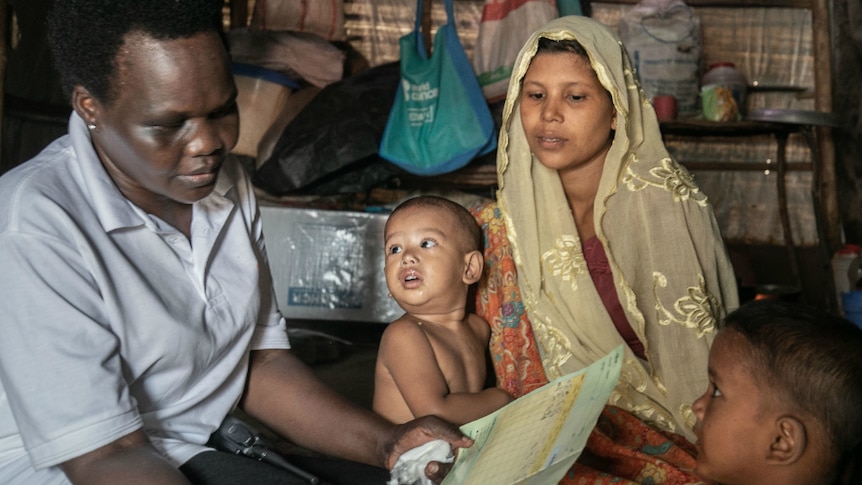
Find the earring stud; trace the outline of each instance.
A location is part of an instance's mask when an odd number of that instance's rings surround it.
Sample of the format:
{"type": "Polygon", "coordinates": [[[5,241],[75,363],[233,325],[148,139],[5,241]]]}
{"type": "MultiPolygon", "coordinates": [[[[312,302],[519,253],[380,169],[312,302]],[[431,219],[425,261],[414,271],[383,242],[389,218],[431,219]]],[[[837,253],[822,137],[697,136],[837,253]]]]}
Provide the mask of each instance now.
{"type": "Polygon", "coordinates": [[[96,125],[92,123],[90,123],[86,125],[89,130],[94,130],[96,127],[96,125]]]}

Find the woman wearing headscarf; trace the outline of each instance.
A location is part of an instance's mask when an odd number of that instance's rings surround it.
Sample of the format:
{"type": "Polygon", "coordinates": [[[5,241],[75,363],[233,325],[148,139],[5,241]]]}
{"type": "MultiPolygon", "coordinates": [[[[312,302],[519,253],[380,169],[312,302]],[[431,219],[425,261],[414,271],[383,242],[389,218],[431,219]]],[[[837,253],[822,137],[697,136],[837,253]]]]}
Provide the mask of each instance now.
{"type": "Polygon", "coordinates": [[[711,208],[689,173],[671,158],[663,143],[654,110],[645,98],[622,43],[609,28],[587,17],[564,17],[552,21],[531,35],[515,62],[504,107],[497,162],[499,188],[496,202],[473,210],[486,234],[487,277],[478,291],[477,309],[492,325],[491,350],[500,387],[519,397],[552,379],[584,368],[622,344],[625,353],[621,376],[597,431],[609,425],[614,436],[593,434],[586,457],[595,452],[600,440],[613,447],[622,439],[617,428],[644,430],[673,452],[693,437],[691,403],[706,389],[708,351],[720,319],[739,304],[734,275],[711,208]]]}

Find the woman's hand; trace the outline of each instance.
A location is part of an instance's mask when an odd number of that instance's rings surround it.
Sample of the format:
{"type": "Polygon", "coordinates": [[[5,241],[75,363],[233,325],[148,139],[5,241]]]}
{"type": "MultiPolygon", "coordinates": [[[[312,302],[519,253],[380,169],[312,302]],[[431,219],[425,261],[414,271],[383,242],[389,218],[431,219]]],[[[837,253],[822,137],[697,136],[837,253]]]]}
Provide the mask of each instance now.
{"type": "MultiPolygon", "coordinates": [[[[457,426],[434,416],[426,416],[403,424],[396,427],[392,440],[386,447],[384,451],[386,455],[385,462],[387,467],[390,471],[396,464],[398,458],[405,452],[430,441],[441,439],[449,443],[453,450],[472,446],[473,440],[461,433],[457,426]]],[[[440,483],[451,469],[451,464],[436,462],[430,462],[425,469],[426,476],[436,483],[440,483]]]]}

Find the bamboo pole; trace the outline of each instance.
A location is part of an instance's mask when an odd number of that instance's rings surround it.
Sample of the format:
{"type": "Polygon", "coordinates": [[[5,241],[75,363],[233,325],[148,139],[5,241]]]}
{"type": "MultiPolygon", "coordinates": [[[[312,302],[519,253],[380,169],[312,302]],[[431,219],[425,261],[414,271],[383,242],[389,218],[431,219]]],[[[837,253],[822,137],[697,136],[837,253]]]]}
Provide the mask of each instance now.
{"type": "MultiPolygon", "coordinates": [[[[825,243],[831,255],[842,245],[842,232],[837,197],[837,191],[834,144],[830,127],[815,127],[817,150],[819,154],[819,160],[815,160],[818,177],[815,190],[820,199],[823,222],[823,235],[826,239],[825,243]]],[[[829,2],[825,0],[811,0],[814,60],[815,66],[815,111],[833,113],[832,74],[829,2]]]]}

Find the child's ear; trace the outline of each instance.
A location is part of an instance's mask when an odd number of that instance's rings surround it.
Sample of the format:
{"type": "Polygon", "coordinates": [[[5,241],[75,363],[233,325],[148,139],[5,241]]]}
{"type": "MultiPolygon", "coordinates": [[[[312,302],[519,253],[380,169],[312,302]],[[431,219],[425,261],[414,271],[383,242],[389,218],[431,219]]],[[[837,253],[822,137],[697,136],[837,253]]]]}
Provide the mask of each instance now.
{"type": "Polygon", "coordinates": [[[470,285],[479,281],[483,273],[484,263],[483,253],[477,250],[468,253],[464,256],[465,268],[462,280],[465,284],[470,285]]]}
{"type": "Polygon", "coordinates": [[[775,465],[789,465],[799,460],[805,451],[808,439],[806,427],[804,423],[794,416],[785,415],[778,418],[775,423],[775,435],[771,444],[767,458],[767,463],[775,465]]]}

